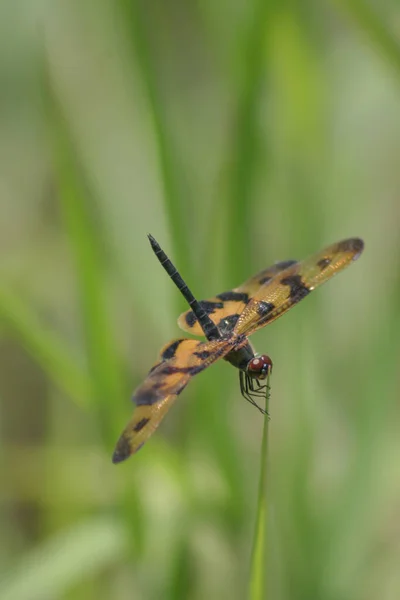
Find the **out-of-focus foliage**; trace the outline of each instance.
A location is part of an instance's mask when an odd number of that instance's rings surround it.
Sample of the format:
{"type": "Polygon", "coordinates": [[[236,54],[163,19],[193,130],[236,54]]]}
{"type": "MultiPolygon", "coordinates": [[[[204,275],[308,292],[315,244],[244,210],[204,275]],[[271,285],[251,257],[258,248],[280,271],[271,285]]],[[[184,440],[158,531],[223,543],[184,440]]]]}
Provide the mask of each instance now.
{"type": "Polygon", "coordinates": [[[365,238],[366,248],[361,260],[270,327],[255,335],[255,345],[273,357],[269,461],[268,585],[272,599],[398,600],[400,593],[399,355],[400,347],[400,9],[395,1],[348,0],[321,2],[108,0],[4,2],[0,4],[0,299],[1,495],[0,596],[1,600],[239,599],[246,598],[257,492],[262,425],[260,414],[240,398],[237,374],[229,365],[219,363],[193,381],[160,428],[139,454],[117,468],[110,461],[113,445],[131,413],[130,393],[154,361],[161,345],[179,333],[174,319],[186,306],[153,256],[145,235],[150,231],[170,255],[197,296],[206,297],[233,286],[277,260],[301,258],[334,241],[356,235],[365,238]]]}

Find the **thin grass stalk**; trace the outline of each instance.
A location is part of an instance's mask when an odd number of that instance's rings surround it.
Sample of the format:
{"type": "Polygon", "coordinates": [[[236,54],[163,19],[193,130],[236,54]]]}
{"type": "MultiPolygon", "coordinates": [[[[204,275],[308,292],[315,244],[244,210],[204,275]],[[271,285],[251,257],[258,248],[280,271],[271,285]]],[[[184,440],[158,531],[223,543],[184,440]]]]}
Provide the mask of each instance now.
{"type": "Polygon", "coordinates": [[[255,527],[253,541],[250,570],[249,591],[248,596],[249,600],[267,600],[267,579],[266,575],[267,571],[267,523],[268,515],[267,506],[268,446],[269,410],[270,388],[270,376],[271,372],[269,372],[267,379],[265,408],[266,412],[264,419],[261,452],[258,495],[255,527]]]}

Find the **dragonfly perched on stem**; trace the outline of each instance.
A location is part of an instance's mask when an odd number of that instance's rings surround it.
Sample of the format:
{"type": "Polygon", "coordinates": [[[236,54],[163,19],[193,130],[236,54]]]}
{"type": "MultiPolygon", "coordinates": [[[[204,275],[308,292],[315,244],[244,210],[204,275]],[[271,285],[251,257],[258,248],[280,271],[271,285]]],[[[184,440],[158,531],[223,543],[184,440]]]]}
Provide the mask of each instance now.
{"type": "Polygon", "coordinates": [[[279,262],[255,275],[237,288],[219,294],[207,300],[197,301],[178,271],[153,236],[148,235],[151,247],[160,262],[188,303],[191,308],[179,317],[178,324],[184,330],[192,334],[206,336],[206,341],[184,338],[175,339],[162,348],[158,362],[151,368],[146,378],[133,394],[133,401],[136,406],[134,413],[119,439],[113,455],[113,463],[119,463],[140,449],[157,427],[177,397],[184,389],[192,378],[222,357],[239,370],[240,391],[245,399],[265,413],[255,400],[261,396],[265,397],[266,389],[265,381],[272,368],[272,360],[265,354],[256,354],[248,339],[251,334],[278,318],[312,291],[359,258],[364,248],[364,242],[358,238],[351,238],[336,243],[300,262],[293,260],[279,262]]]}

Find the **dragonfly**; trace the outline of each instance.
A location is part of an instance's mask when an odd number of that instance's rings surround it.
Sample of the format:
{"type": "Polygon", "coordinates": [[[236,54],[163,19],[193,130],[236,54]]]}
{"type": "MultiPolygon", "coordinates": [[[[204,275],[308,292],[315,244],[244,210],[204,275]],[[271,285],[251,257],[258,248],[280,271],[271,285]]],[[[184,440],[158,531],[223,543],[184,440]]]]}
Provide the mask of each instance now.
{"type": "Polygon", "coordinates": [[[252,277],[238,287],[198,302],[176,268],[153,236],[148,235],[152,249],[159,261],[188,303],[190,308],[179,317],[178,324],[185,331],[191,334],[204,336],[206,341],[181,337],[170,341],[161,349],[158,361],[153,365],[144,381],[135,391],[132,398],[135,408],[132,417],[121,434],[112,457],[113,463],[120,463],[139,450],[158,427],[165,415],[193,377],[221,358],[239,370],[239,383],[242,396],[261,411],[265,412],[256,402],[257,398],[265,394],[265,382],[272,367],[272,361],[269,355],[256,353],[248,338],[251,334],[280,317],[319,286],[359,258],[365,246],[361,238],[349,238],[333,244],[300,262],[293,260],[278,262],[252,277]]]}

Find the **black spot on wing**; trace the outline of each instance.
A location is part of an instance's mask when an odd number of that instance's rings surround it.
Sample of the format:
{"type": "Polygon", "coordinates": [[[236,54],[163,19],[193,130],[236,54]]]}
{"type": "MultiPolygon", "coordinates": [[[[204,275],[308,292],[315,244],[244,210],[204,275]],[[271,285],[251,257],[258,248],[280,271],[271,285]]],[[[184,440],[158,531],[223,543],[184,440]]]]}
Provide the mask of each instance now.
{"type": "Polygon", "coordinates": [[[141,431],[150,420],[149,418],[143,418],[135,425],[134,430],[136,432],[137,432],[141,431]]]}
{"type": "Polygon", "coordinates": [[[262,277],[258,280],[259,284],[262,285],[266,283],[272,279],[274,275],[291,266],[297,262],[296,260],[285,260],[287,261],[282,261],[275,263],[275,264],[272,268],[268,269],[269,273],[269,274],[262,277]]]}
{"type": "Polygon", "coordinates": [[[223,301],[227,301],[242,302],[247,304],[249,300],[249,298],[248,294],[243,292],[228,291],[217,295],[218,298],[223,301]]]}
{"type": "Polygon", "coordinates": [[[138,406],[147,405],[152,405],[158,402],[160,399],[159,394],[155,393],[159,386],[153,388],[153,387],[141,392],[139,395],[134,395],[132,399],[134,403],[138,406]]]}
{"type": "Polygon", "coordinates": [[[267,302],[263,301],[259,301],[257,307],[257,313],[262,317],[266,315],[272,311],[275,307],[276,306],[272,303],[267,302]]]}
{"type": "Polygon", "coordinates": [[[161,355],[162,360],[164,361],[173,358],[179,345],[182,343],[183,339],[178,339],[173,342],[166,348],[164,350],[161,355]]]}
{"type": "Polygon", "coordinates": [[[290,259],[288,260],[277,262],[275,266],[281,270],[293,265],[297,263],[297,260],[293,259],[290,259]]]}
{"type": "Polygon", "coordinates": [[[289,259],[291,260],[282,261],[275,263],[274,267],[274,271],[279,272],[297,263],[297,261],[293,259],[289,259]]]}
{"type": "MultiPolygon", "coordinates": [[[[207,315],[213,314],[217,310],[223,308],[223,301],[214,301],[204,300],[199,302],[200,306],[203,308],[207,315]]],[[[189,311],[186,315],[185,319],[188,326],[193,327],[197,321],[196,317],[193,311],[189,311]]]]}
{"type": "Polygon", "coordinates": [[[351,239],[344,240],[338,243],[337,247],[339,251],[348,252],[352,252],[354,251],[358,253],[355,258],[358,258],[358,255],[363,251],[364,247],[364,243],[362,239],[358,238],[349,238],[351,239]]]}
{"type": "Polygon", "coordinates": [[[211,352],[207,350],[202,350],[204,351],[194,352],[193,354],[202,360],[209,358],[212,353],[213,352],[211,352]]]}
{"type": "Polygon", "coordinates": [[[332,262],[330,258],[326,257],[321,259],[317,262],[317,265],[321,270],[322,271],[332,263],[330,262],[332,262]]]}
{"type": "Polygon", "coordinates": [[[119,463],[128,458],[131,454],[129,442],[126,436],[122,435],[119,440],[116,447],[112,457],[112,462],[115,464],[119,463]]]}
{"type": "Polygon", "coordinates": [[[177,396],[184,390],[187,385],[186,381],[185,383],[183,383],[180,387],[175,390],[175,395],[177,396]]]}
{"type": "MultiPolygon", "coordinates": [[[[138,395],[134,395],[132,399],[137,406],[151,406],[162,400],[164,396],[168,394],[168,383],[164,381],[159,382],[155,382],[148,390],[142,391],[138,395]],[[164,395],[162,388],[163,388],[165,384],[167,389],[164,395]],[[157,393],[158,389],[162,392],[157,393]]],[[[178,367],[168,366],[163,370],[162,374],[166,376],[177,374],[188,374],[192,376],[203,370],[204,366],[178,367]]],[[[179,395],[189,382],[185,381],[172,392],[175,395],[179,395]]]]}
{"type": "Polygon", "coordinates": [[[239,318],[240,314],[235,313],[235,314],[230,315],[223,318],[219,321],[218,325],[217,325],[222,334],[226,334],[232,331],[234,328],[239,318]]]}
{"type": "Polygon", "coordinates": [[[185,318],[186,322],[189,327],[193,327],[197,321],[197,319],[192,311],[190,311],[186,314],[185,318]]]}
{"type": "Polygon", "coordinates": [[[157,363],[151,367],[151,368],[148,373],[148,375],[152,373],[161,363],[162,362],[159,362],[157,363]]]}
{"type": "Polygon", "coordinates": [[[199,372],[204,369],[204,366],[200,365],[192,365],[194,366],[183,367],[171,366],[167,366],[163,372],[166,375],[171,375],[180,373],[183,374],[195,375],[199,372]]]}
{"type": "Polygon", "coordinates": [[[299,301],[310,293],[310,291],[304,283],[300,275],[291,275],[281,280],[281,284],[289,286],[290,290],[290,299],[295,302],[299,301]]]}
{"type": "Polygon", "coordinates": [[[215,310],[220,309],[223,307],[223,302],[218,302],[214,301],[202,300],[204,301],[200,301],[200,304],[207,314],[211,314],[215,312],[215,310]]]}
{"type": "Polygon", "coordinates": [[[156,381],[152,383],[152,388],[153,390],[157,390],[161,389],[164,385],[165,384],[161,381],[156,381]]]}
{"type": "Polygon", "coordinates": [[[268,321],[271,312],[275,309],[275,305],[272,303],[264,301],[259,301],[257,305],[257,312],[260,317],[259,323],[260,325],[268,321]]]}
{"type": "Polygon", "coordinates": [[[261,278],[260,278],[258,282],[259,282],[260,285],[262,285],[266,283],[272,279],[272,277],[270,276],[265,276],[261,278]]]}

